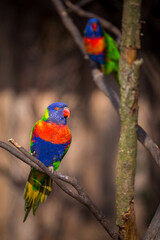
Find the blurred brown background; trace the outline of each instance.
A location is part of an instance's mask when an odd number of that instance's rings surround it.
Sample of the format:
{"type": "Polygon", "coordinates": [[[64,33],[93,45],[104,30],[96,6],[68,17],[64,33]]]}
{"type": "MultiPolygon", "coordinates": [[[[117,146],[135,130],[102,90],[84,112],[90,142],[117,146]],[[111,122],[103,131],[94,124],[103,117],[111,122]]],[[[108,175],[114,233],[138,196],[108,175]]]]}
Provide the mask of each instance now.
{"type": "MultiPolygon", "coordinates": [[[[33,124],[42,117],[46,107],[54,101],[63,101],[69,104],[71,111],[71,116],[68,122],[73,138],[71,147],[61,164],[60,171],[78,178],[86,189],[90,196],[109,218],[114,216],[114,200],[115,188],[114,181],[119,133],[119,120],[109,100],[97,89],[92,80],[89,65],[84,59],[72,38],[63,25],[50,0],[14,0],[0,0],[0,7],[0,140],[7,142],[9,138],[13,137],[23,146],[29,150],[30,134],[33,124]]],[[[55,185],[51,195],[43,206],[39,207],[36,217],[30,214],[27,221],[23,223],[24,210],[23,190],[30,168],[3,150],[0,150],[0,240],[35,240],[42,239],[49,240],[53,239],[60,240],[96,240],[110,239],[103,229],[86,208],[65,194],[55,185]]],[[[160,18],[159,14],[160,4],[159,0],[144,0],[142,8],[142,20],[147,22],[141,26],[144,35],[141,39],[142,47],[140,54],[144,59],[140,80],[140,102],[139,123],[159,145],[160,115],[159,109],[160,95],[160,66],[159,62],[160,54],[160,18]]],[[[138,227],[141,238],[155,211],[160,199],[160,178],[159,169],[150,155],[141,144],[138,144],[137,170],[135,187],[136,191],[136,208],[138,227]]],[[[93,0],[83,8],[91,11],[109,20],[120,29],[121,25],[122,1],[118,0],[99,1],[93,0]]],[[[87,20],[72,13],[71,16],[82,33],[87,20]]]]}

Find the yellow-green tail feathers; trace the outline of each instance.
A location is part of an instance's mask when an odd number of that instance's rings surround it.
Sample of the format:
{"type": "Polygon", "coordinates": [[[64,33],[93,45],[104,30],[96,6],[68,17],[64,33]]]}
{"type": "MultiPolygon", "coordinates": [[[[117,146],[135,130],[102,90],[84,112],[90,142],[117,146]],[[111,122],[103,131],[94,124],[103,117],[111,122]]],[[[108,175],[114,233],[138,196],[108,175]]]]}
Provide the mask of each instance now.
{"type": "Polygon", "coordinates": [[[25,213],[25,214],[23,222],[26,220],[31,209],[31,207],[33,211],[33,215],[37,214],[36,213],[36,211],[40,203],[42,203],[46,200],[48,195],[50,194],[52,187],[52,179],[48,176],[45,174],[38,171],[33,168],[32,168],[27,182],[24,190],[25,208],[24,207],[25,213]]]}

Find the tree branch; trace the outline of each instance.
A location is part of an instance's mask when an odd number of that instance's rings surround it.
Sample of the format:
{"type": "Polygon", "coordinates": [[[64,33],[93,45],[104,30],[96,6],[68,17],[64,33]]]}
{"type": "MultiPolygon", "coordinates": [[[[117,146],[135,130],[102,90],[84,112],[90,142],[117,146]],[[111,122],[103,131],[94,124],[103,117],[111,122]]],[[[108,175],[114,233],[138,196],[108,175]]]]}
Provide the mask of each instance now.
{"type": "Polygon", "coordinates": [[[96,84],[99,89],[109,98],[114,108],[117,112],[118,113],[120,105],[120,100],[117,93],[111,88],[113,87],[110,87],[105,78],[104,74],[98,69],[97,69],[95,64],[94,63],[90,64],[92,65],[92,69],[91,71],[93,80],[96,84]]]}
{"type": "Polygon", "coordinates": [[[54,5],[58,13],[59,14],[64,25],[72,35],[75,42],[81,51],[84,56],[84,58],[88,59],[88,56],[86,52],[83,44],[82,41],[81,35],[79,31],[75,25],[74,24],[72,20],[67,13],[67,11],[63,4],[60,0],[51,0],[51,1],[54,5]]]}
{"type": "Polygon", "coordinates": [[[159,240],[160,238],[160,204],[150,224],[144,237],[143,240],[159,240]]]}
{"type": "MultiPolygon", "coordinates": [[[[97,86],[110,100],[113,106],[117,113],[119,112],[120,102],[120,100],[114,90],[110,87],[105,79],[104,75],[102,72],[95,68],[93,68],[92,73],[93,79],[97,86]]],[[[146,148],[158,165],[159,167],[160,165],[160,149],[157,145],[152,139],[139,124],[138,126],[138,130],[137,135],[138,133],[138,139],[145,148],[146,148]]]]}
{"type": "MultiPolygon", "coordinates": [[[[87,4],[93,1],[94,0],[81,0],[77,3],[76,4],[77,6],[82,7],[87,4]]],[[[72,12],[72,9],[68,9],[67,11],[68,13],[72,12]]]]}
{"type": "Polygon", "coordinates": [[[13,139],[12,138],[8,141],[14,145],[14,147],[11,146],[1,141],[0,142],[0,147],[6,150],[27,164],[33,167],[37,170],[43,172],[44,172],[53,179],[56,184],[66,193],[70,196],[78,201],[87,207],[92,214],[94,215],[97,220],[111,237],[112,239],[116,240],[118,237],[118,226],[117,228],[114,222],[108,220],[106,216],[100,211],[90,198],[84,189],[80,184],[76,178],[64,175],[61,173],[57,171],[53,171],[53,173],[40,161],[32,155],[21,146],[13,139]],[[66,183],[72,186],[76,192],[73,191],[67,186],[63,184],[66,183]],[[16,147],[17,149],[13,148],[16,147]]]}
{"type": "Polygon", "coordinates": [[[154,142],[151,138],[151,137],[147,135],[147,134],[142,127],[138,125],[138,139],[148,151],[152,156],[154,160],[155,160],[158,165],[159,167],[160,165],[160,150],[158,146],[154,142]]]}

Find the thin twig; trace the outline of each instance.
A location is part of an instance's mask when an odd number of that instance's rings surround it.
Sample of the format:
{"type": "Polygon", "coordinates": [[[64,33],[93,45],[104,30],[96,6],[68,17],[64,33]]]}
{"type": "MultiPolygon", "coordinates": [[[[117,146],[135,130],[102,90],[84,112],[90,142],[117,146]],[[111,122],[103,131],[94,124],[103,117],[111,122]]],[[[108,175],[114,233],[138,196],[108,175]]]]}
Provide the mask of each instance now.
{"type": "Polygon", "coordinates": [[[78,201],[87,207],[97,220],[103,227],[113,239],[117,239],[118,235],[118,229],[114,223],[108,220],[92,201],[84,189],[80,184],[75,177],[66,176],[59,172],[55,172],[54,170],[53,174],[45,165],[32,155],[28,152],[13,139],[9,139],[9,142],[13,144],[18,150],[14,149],[14,152],[12,147],[5,143],[1,142],[0,143],[0,147],[2,147],[11,153],[16,156],[21,160],[33,167],[37,170],[44,172],[53,179],[56,184],[66,193],[70,196],[78,201]],[[63,183],[60,181],[62,181],[68,184],[72,185],[76,192],[73,191],[63,183]]]}

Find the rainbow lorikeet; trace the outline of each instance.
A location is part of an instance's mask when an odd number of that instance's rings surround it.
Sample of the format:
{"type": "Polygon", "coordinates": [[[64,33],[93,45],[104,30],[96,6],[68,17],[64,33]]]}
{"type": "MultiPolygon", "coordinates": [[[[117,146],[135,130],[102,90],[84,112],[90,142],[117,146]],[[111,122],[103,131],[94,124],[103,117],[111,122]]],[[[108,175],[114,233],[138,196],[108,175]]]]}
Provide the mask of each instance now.
{"type": "Polygon", "coordinates": [[[91,59],[92,60],[96,62],[103,72],[103,73],[107,75],[111,73],[115,73],[118,80],[119,62],[120,54],[116,43],[112,37],[110,36],[103,30],[101,25],[98,19],[94,18],[91,18],[87,23],[86,28],[85,26],[84,36],[83,41],[84,39],[84,45],[86,50],[88,54],[91,59]]]}
{"type": "MultiPolygon", "coordinates": [[[[45,166],[54,168],[56,171],[59,167],[60,162],[68,150],[71,143],[71,134],[69,129],[67,125],[67,118],[69,117],[70,113],[68,106],[64,103],[57,102],[52,104],[48,106],[41,120],[38,121],[33,127],[31,135],[30,152],[32,154],[40,160],[45,166]]],[[[29,213],[32,207],[33,212],[34,216],[39,205],[39,204],[44,202],[51,191],[52,187],[52,180],[49,176],[44,173],[40,172],[33,168],[31,168],[30,174],[24,190],[25,208],[25,212],[24,221],[26,220],[29,213]]]]}

